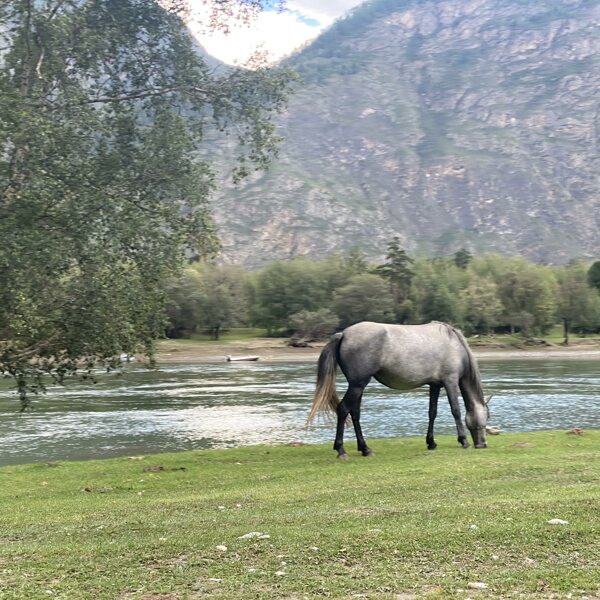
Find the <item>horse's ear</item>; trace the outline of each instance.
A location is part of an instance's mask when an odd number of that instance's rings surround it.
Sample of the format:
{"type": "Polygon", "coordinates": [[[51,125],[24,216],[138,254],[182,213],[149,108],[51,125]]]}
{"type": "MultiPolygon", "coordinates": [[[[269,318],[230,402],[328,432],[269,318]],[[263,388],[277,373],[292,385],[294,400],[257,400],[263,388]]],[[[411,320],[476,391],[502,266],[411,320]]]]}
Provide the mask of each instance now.
{"type": "Polygon", "coordinates": [[[492,399],[493,395],[489,395],[491,396],[484,397],[484,401],[486,405],[489,404],[490,400],[492,399]]]}

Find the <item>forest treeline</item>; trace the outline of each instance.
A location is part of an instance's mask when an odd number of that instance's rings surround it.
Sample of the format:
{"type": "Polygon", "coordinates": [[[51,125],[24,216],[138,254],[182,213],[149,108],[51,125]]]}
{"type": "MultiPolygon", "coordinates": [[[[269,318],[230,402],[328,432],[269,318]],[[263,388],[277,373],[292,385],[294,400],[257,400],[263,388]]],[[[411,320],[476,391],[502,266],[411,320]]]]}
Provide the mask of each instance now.
{"type": "Polygon", "coordinates": [[[560,322],[567,338],[570,331],[587,334],[600,332],[600,261],[592,263],[575,262],[562,266],[534,264],[522,258],[493,255],[473,256],[463,248],[452,256],[431,258],[408,256],[396,238],[388,245],[386,259],[382,264],[369,263],[359,248],[319,260],[304,258],[275,262],[256,272],[247,272],[242,267],[195,263],[188,266],[180,277],[171,281],[168,290],[168,337],[188,337],[193,333],[207,332],[217,340],[223,330],[231,327],[254,326],[266,329],[269,335],[284,335],[306,340],[323,338],[334,331],[363,320],[413,324],[436,320],[450,322],[470,335],[497,332],[519,332],[526,336],[543,335],[560,322]]]}

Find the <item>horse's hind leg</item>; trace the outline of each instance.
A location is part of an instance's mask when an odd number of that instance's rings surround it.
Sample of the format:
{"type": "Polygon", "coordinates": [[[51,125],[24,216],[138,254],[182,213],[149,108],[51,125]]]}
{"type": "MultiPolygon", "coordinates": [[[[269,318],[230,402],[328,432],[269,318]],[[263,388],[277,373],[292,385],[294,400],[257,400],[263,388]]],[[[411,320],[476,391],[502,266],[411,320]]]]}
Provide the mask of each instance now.
{"type": "Polygon", "coordinates": [[[366,445],[360,427],[360,405],[365,385],[356,385],[350,384],[342,400],[338,405],[336,410],[337,414],[337,423],[336,436],[334,444],[334,448],[338,453],[338,458],[347,459],[347,454],[343,445],[343,440],[345,424],[348,415],[351,415],[355,430],[359,449],[364,455],[370,453],[370,449],[366,445]]]}
{"type": "Polygon", "coordinates": [[[362,454],[364,456],[371,456],[375,454],[367,445],[363,435],[360,423],[360,418],[362,394],[365,388],[362,389],[357,401],[355,401],[353,408],[351,408],[350,412],[356,436],[358,449],[362,454]]]}
{"type": "Polygon", "coordinates": [[[430,384],[429,395],[429,424],[426,439],[427,446],[429,450],[434,450],[437,446],[434,440],[434,424],[437,414],[438,400],[441,388],[441,386],[436,384],[430,384]]]}
{"type": "Polygon", "coordinates": [[[468,448],[469,444],[467,440],[467,436],[465,428],[461,420],[460,406],[459,401],[459,389],[458,382],[450,381],[452,382],[444,382],[444,387],[447,393],[452,415],[455,421],[458,437],[458,441],[464,448],[468,448]]]}

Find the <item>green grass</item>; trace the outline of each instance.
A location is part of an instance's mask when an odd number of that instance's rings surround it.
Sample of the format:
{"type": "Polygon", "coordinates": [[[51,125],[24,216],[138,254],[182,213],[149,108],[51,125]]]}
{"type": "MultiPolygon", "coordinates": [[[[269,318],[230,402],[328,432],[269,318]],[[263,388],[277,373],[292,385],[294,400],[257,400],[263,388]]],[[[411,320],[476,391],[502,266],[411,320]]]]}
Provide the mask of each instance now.
{"type": "Polygon", "coordinates": [[[189,338],[183,338],[160,340],[158,343],[158,349],[169,349],[171,346],[176,347],[181,347],[192,346],[200,344],[208,345],[217,343],[240,342],[245,342],[267,337],[266,329],[246,327],[248,328],[232,328],[228,329],[220,336],[219,340],[212,340],[209,335],[200,333],[194,334],[189,338]]]}
{"type": "MultiPolygon", "coordinates": [[[[518,347],[523,347],[527,341],[526,337],[518,333],[513,335],[507,334],[498,334],[491,336],[480,335],[476,337],[469,337],[468,340],[476,349],[477,343],[486,342],[492,342],[504,345],[508,348],[518,347]]],[[[556,326],[549,332],[542,336],[533,336],[536,340],[540,339],[555,345],[562,345],[564,338],[561,326],[556,326]]],[[[600,344],[600,338],[597,334],[583,335],[575,333],[570,333],[569,338],[571,345],[576,345],[581,342],[598,345],[600,344]]]]}
{"type": "Polygon", "coordinates": [[[364,458],[353,452],[348,462],[337,461],[329,445],[262,447],[203,451],[101,461],[17,466],[0,468],[0,598],[40,598],[168,600],[194,598],[424,598],[560,598],[598,595],[600,584],[600,431],[587,431],[581,436],[552,432],[492,436],[489,450],[462,450],[453,438],[441,437],[436,452],[425,451],[423,439],[373,440],[376,458],[364,458]],[[268,534],[269,538],[239,539],[250,531],[268,534]],[[552,517],[567,520],[569,525],[548,525],[552,517]],[[469,582],[486,584],[484,590],[470,589],[469,582]]]}

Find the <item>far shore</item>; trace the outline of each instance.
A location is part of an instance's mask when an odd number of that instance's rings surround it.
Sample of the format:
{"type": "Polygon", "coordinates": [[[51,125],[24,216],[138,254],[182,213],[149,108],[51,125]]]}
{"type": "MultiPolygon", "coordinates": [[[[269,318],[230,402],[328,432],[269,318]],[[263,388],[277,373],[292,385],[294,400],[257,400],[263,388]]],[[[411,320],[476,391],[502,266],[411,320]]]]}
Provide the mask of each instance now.
{"type": "MultiPolygon", "coordinates": [[[[286,339],[257,338],[246,341],[191,342],[187,340],[168,340],[159,343],[156,357],[159,364],[178,363],[188,364],[225,362],[228,355],[234,358],[258,356],[260,362],[279,363],[317,363],[319,354],[326,343],[312,343],[309,347],[299,348],[289,346],[286,339]]],[[[480,347],[475,343],[471,343],[471,347],[478,360],[563,360],[567,359],[584,360],[600,359],[600,344],[596,341],[577,340],[569,346],[557,345],[535,346],[531,348],[517,348],[510,346],[497,345],[480,347]]]]}

